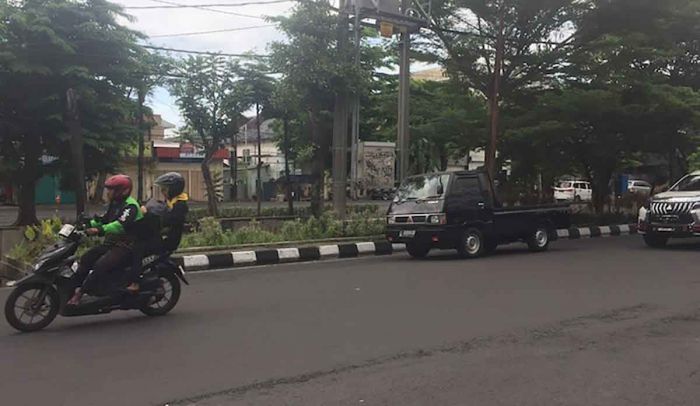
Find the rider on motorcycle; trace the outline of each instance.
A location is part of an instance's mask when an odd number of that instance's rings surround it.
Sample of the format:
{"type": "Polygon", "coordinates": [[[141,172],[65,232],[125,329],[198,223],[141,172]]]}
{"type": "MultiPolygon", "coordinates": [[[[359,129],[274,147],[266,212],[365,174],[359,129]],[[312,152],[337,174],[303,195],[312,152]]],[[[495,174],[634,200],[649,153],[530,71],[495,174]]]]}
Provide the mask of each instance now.
{"type": "Polygon", "coordinates": [[[126,276],[129,291],[133,293],[139,291],[138,278],[141,272],[143,257],[148,254],[158,254],[175,251],[180,243],[188,211],[188,195],[184,193],[185,183],[184,177],[176,172],[169,172],[157,178],[154,182],[159,188],[165,201],[165,206],[162,210],[148,204],[141,209],[145,216],[142,228],[147,229],[141,235],[152,235],[152,228],[156,228],[156,236],[138,240],[135,246],[133,263],[126,276]]]}
{"type": "Polygon", "coordinates": [[[130,264],[133,253],[133,247],[137,234],[135,224],[144,218],[138,202],[130,196],[133,186],[131,179],[126,175],[121,174],[110,177],[105,183],[109,205],[105,214],[90,221],[86,234],[104,236],[104,242],[100,245],[89,250],[80,259],[78,269],[74,278],[78,286],[68,305],[78,305],[84,292],[113,292],[114,287],[113,272],[126,267],[130,264]]]}

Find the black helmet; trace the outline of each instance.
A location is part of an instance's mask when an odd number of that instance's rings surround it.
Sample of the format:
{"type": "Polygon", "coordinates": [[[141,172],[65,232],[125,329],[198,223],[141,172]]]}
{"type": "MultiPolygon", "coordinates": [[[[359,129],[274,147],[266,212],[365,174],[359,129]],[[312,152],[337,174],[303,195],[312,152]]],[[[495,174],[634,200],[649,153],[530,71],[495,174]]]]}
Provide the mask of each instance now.
{"type": "Polygon", "coordinates": [[[185,183],[184,177],[180,174],[176,172],[169,172],[158,177],[154,182],[157,186],[166,188],[167,191],[166,196],[171,199],[179,195],[184,191],[185,183]]]}

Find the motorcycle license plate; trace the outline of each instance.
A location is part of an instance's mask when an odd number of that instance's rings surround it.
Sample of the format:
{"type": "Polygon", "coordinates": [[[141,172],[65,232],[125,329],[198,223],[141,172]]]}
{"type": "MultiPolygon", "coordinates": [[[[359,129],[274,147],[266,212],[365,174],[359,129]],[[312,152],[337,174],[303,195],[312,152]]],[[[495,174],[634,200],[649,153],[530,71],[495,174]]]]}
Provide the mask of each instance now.
{"type": "Polygon", "coordinates": [[[64,224],[59,232],[59,235],[66,238],[70,236],[73,232],[75,228],[74,226],[69,224],[64,224]]]}
{"type": "Polygon", "coordinates": [[[400,233],[400,237],[405,238],[412,238],[415,236],[416,232],[415,230],[402,230],[400,233]]]}

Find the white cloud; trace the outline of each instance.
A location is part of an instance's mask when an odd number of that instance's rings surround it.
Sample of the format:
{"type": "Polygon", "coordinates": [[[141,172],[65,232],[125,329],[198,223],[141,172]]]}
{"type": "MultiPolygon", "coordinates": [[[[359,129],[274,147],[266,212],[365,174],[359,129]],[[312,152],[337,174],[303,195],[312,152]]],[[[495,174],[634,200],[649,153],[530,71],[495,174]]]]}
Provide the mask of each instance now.
{"type": "MultiPolygon", "coordinates": [[[[219,30],[272,24],[264,19],[251,18],[218,13],[194,8],[165,9],[127,9],[136,6],[160,6],[164,4],[148,0],[113,0],[127,8],[126,12],[134,17],[134,21],[122,21],[125,25],[149,36],[219,30]]],[[[283,34],[274,27],[267,27],[239,31],[178,37],[154,38],[147,40],[152,45],[179,49],[231,53],[243,53],[248,52],[265,53],[270,42],[284,39],[283,34]]],[[[173,99],[164,88],[155,89],[148,101],[156,114],[162,114],[165,119],[179,126],[184,124],[173,99]]],[[[287,15],[293,6],[293,2],[284,3],[235,7],[213,8],[218,10],[263,17],[268,16],[287,15]]],[[[221,0],[212,1],[206,0],[166,0],[178,4],[195,5],[218,3],[234,3],[243,1],[221,0]]]]}

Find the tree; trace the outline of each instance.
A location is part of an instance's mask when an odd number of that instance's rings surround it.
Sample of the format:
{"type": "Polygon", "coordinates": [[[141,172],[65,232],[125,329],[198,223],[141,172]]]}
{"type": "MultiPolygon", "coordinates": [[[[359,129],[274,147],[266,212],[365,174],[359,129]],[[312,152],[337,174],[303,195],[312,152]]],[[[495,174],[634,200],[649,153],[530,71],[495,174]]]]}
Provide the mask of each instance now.
{"type": "Polygon", "coordinates": [[[248,65],[241,71],[241,84],[244,90],[246,100],[255,107],[256,121],[257,145],[257,163],[256,167],[257,173],[256,185],[257,205],[257,211],[259,217],[262,212],[262,207],[263,189],[261,175],[262,166],[261,135],[260,129],[262,116],[271,116],[272,110],[271,98],[275,87],[275,81],[269,75],[269,68],[260,62],[248,65]]]}
{"type": "Polygon", "coordinates": [[[97,86],[108,86],[111,92],[127,97],[123,85],[138,56],[145,51],[136,43],[141,35],[118,24],[117,17],[124,17],[121,7],[103,0],[90,0],[79,2],[64,0],[27,0],[22,2],[2,3],[0,11],[3,40],[0,44],[0,92],[3,96],[0,106],[0,113],[7,150],[2,151],[3,157],[15,160],[6,165],[8,175],[18,183],[20,209],[16,223],[22,225],[36,222],[34,186],[44,170],[40,157],[47,154],[57,156],[64,141],[73,141],[72,156],[76,168],[71,188],[78,191],[79,209],[84,205],[84,181],[81,154],[83,150],[84,118],[81,114],[82,104],[79,100],[89,97],[97,86]]]}
{"type": "Polygon", "coordinates": [[[327,159],[330,148],[330,138],[328,121],[333,108],[334,96],[340,92],[353,91],[361,81],[361,75],[352,62],[353,58],[348,47],[337,48],[337,30],[338,18],[334,15],[329,3],[318,0],[302,0],[295,7],[291,15],[274,19],[289,39],[285,42],[275,42],[270,45],[271,55],[270,64],[273,71],[282,73],[287,82],[299,96],[300,106],[308,118],[308,126],[313,149],[312,174],[314,185],[312,190],[311,209],[314,216],[319,216],[323,210],[322,193],[324,172],[327,167],[327,159]]]}
{"type": "Polygon", "coordinates": [[[290,170],[290,161],[293,155],[292,144],[293,129],[295,128],[295,120],[298,120],[300,116],[298,109],[299,98],[292,87],[285,80],[277,82],[271,98],[272,114],[280,119],[282,125],[274,128],[277,135],[279,135],[277,142],[278,148],[282,149],[284,155],[285,165],[285,194],[288,204],[288,215],[294,215],[294,208],[290,170]]]}
{"type": "Polygon", "coordinates": [[[206,187],[209,215],[218,217],[218,205],[216,189],[210,167],[214,154],[224,146],[233,125],[237,122],[238,116],[231,107],[239,100],[246,99],[247,93],[241,91],[241,86],[237,85],[240,72],[240,65],[233,61],[226,61],[223,57],[217,56],[209,57],[189,57],[178,64],[179,76],[170,81],[170,88],[186,121],[186,127],[183,133],[189,140],[204,149],[204,157],[201,168],[206,187]]]}
{"type": "MultiPolygon", "coordinates": [[[[445,0],[433,4],[432,12],[434,21],[432,34],[427,36],[422,43],[422,50],[446,67],[451,77],[460,83],[465,94],[475,90],[489,101],[491,117],[489,126],[494,138],[501,132],[499,114],[500,105],[512,103],[518,94],[548,87],[549,83],[556,80],[556,74],[561,63],[571,50],[575,36],[574,23],[577,17],[584,8],[582,2],[570,0],[445,0]]],[[[488,155],[495,159],[495,147],[489,147],[488,155]]]]}
{"type": "Polygon", "coordinates": [[[149,93],[157,86],[165,84],[165,78],[169,70],[172,69],[172,61],[168,58],[155,54],[147,54],[140,57],[138,70],[133,73],[133,82],[132,87],[136,96],[138,107],[136,113],[135,121],[138,128],[137,176],[137,199],[143,202],[144,194],[144,170],[145,134],[150,132],[153,123],[145,118],[152,116],[145,106],[145,100],[149,93]]]}

